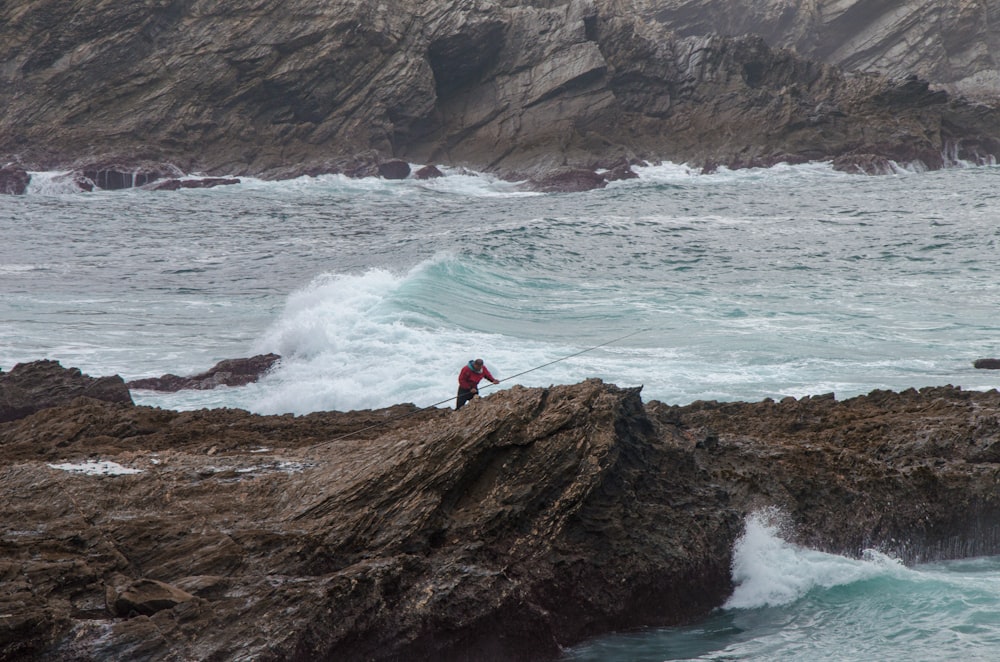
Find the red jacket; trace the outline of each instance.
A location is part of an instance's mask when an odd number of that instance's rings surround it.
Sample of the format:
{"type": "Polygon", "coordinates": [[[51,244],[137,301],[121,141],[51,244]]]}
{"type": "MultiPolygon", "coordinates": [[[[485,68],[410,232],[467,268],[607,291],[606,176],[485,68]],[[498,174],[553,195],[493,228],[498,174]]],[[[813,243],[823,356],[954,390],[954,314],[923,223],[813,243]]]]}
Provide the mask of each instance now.
{"type": "Polygon", "coordinates": [[[470,390],[476,388],[484,376],[492,382],[496,381],[484,364],[480,373],[473,369],[471,360],[467,365],[462,368],[458,377],[458,381],[459,387],[466,390],[470,390]]]}

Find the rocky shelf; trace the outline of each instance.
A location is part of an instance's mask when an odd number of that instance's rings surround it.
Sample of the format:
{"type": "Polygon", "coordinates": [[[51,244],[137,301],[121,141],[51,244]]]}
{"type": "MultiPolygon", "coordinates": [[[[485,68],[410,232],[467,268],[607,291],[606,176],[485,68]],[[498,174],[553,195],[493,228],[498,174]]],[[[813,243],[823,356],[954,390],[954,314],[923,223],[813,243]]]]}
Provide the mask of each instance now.
{"type": "MultiPolygon", "coordinates": [[[[232,409],[179,412],[132,405],[116,392],[80,394],[61,386],[68,400],[0,424],[0,501],[4,523],[0,568],[0,659],[286,660],[327,659],[543,660],[556,657],[561,647],[611,630],[692,622],[722,604],[731,591],[730,556],[748,514],[769,507],[785,513],[789,541],[851,556],[873,547],[910,562],[1000,553],[1000,392],[970,392],[947,386],[900,392],[877,391],[841,402],[831,395],[750,403],[697,402],[683,407],[641,400],[640,391],[589,380],[575,385],[500,390],[457,411],[400,405],[380,410],[263,417],[232,409]]],[[[0,375],[0,398],[11,392],[14,371],[0,375]]]]}

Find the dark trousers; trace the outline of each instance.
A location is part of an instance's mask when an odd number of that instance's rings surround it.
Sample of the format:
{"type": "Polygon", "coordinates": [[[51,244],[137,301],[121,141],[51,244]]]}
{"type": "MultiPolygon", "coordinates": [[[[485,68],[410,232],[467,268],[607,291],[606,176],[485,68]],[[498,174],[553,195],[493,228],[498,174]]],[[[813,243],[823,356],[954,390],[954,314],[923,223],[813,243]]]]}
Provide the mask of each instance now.
{"type": "Polygon", "coordinates": [[[459,387],[456,400],[456,410],[460,409],[464,405],[469,401],[475,397],[476,393],[475,391],[466,389],[459,387]]]}

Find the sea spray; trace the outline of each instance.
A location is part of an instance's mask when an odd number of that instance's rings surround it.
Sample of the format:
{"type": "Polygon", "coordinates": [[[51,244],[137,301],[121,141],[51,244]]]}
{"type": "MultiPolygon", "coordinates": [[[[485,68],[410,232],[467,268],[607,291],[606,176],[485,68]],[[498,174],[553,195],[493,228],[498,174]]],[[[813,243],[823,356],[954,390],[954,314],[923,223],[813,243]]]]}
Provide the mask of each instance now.
{"type": "Polygon", "coordinates": [[[897,561],[874,550],[866,550],[864,560],[857,560],[809,549],[787,542],[781,532],[791,526],[787,516],[777,508],[767,508],[755,512],[747,517],[744,532],[735,545],[732,566],[732,578],[737,587],[723,608],[730,609],[748,609],[760,607],[787,605],[803,597],[811,590],[849,584],[885,574],[901,564],[897,561]]]}
{"type": "Polygon", "coordinates": [[[910,567],[874,550],[867,550],[859,560],[813,550],[788,542],[791,521],[780,509],[766,508],[747,516],[744,534],[735,542],[732,569],[735,590],[729,600],[704,621],[688,626],[652,629],[606,636],[567,650],[563,659],[581,662],[661,662],[675,660],[782,662],[856,662],[860,660],[935,662],[942,659],[993,662],[1000,645],[1000,556],[910,567]]]}

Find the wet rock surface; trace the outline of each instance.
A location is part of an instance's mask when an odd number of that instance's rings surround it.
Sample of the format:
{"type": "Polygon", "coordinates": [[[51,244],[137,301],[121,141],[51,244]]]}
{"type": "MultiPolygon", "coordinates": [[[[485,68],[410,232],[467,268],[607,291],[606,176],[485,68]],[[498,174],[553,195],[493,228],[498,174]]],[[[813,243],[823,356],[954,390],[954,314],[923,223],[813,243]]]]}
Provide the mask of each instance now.
{"type": "Polygon", "coordinates": [[[158,391],[173,392],[186,389],[205,390],[212,389],[222,385],[229,386],[243,386],[256,381],[276,364],[280,359],[279,355],[270,353],[247,358],[229,359],[221,361],[207,371],[191,376],[183,377],[167,373],[159,377],[138,379],[130,381],[126,384],[129,389],[145,389],[158,391]]]}
{"type": "Polygon", "coordinates": [[[30,176],[24,168],[14,165],[7,165],[0,168],[0,194],[15,195],[24,195],[30,182],[30,176]]]}
{"type": "Polygon", "coordinates": [[[909,561],[1000,553],[1000,395],[942,387],[837,400],[831,395],[755,403],[698,402],[684,407],[640,400],[640,391],[589,380],[576,385],[502,390],[455,411],[401,405],[381,410],[263,417],[232,409],[179,412],[83,398],[0,425],[0,506],[5,523],[0,590],[0,657],[7,659],[373,659],[499,660],[552,659],[563,646],[610,630],[690,622],[722,603],[731,591],[730,554],[748,513],[773,506],[786,514],[788,539],[847,555],[873,546],[909,561]],[[84,465],[115,462],[121,472],[84,473],[84,465]]]}

